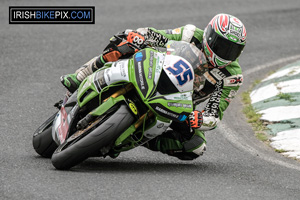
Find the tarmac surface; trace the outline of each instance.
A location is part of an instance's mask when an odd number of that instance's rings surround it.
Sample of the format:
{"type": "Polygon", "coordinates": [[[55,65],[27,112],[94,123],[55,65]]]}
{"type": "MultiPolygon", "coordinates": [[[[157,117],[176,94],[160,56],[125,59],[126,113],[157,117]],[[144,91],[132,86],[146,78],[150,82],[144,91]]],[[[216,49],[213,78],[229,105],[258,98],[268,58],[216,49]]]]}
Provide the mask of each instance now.
{"type": "Polygon", "coordinates": [[[52,165],[50,160],[39,157],[32,147],[32,136],[37,127],[55,111],[53,104],[61,99],[65,91],[58,80],[61,75],[71,73],[91,58],[100,54],[112,35],[127,28],[132,29],[149,26],[159,29],[175,28],[188,24],[193,24],[204,29],[214,15],[221,12],[233,14],[243,21],[247,29],[247,45],[239,60],[244,73],[244,83],[239,94],[247,90],[255,80],[262,80],[271,71],[275,71],[285,65],[299,59],[300,46],[299,21],[300,4],[299,0],[282,1],[278,0],[250,1],[230,0],[226,1],[216,0],[207,1],[201,0],[179,1],[169,0],[135,1],[131,0],[97,1],[88,0],[84,2],[77,0],[60,1],[56,0],[46,1],[27,0],[23,1],[11,0],[2,0],[0,4],[0,135],[0,199],[164,199],[265,199],[300,199],[300,165],[297,161],[284,157],[256,139],[252,130],[241,111],[242,105],[240,96],[236,97],[228,108],[220,125],[217,129],[206,133],[208,150],[202,157],[194,161],[184,162],[157,152],[152,152],[144,148],[139,148],[122,154],[116,160],[96,158],[90,159],[69,171],[57,171],[52,165]],[[8,25],[8,7],[17,5],[32,6],[96,6],[96,23],[92,25],[8,25]]]}

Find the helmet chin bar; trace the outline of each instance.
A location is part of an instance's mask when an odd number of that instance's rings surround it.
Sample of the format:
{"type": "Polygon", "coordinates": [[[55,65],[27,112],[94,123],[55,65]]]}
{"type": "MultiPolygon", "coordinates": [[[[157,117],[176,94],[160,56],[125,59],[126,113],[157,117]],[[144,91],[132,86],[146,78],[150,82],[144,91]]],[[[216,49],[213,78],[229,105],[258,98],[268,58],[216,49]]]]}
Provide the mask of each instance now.
{"type": "Polygon", "coordinates": [[[223,68],[227,66],[231,63],[233,62],[231,61],[225,60],[215,55],[214,59],[217,67],[219,68],[223,68]]]}
{"type": "Polygon", "coordinates": [[[207,43],[205,38],[203,38],[203,51],[207,59],[211,65],[215,68],[223,68],[230,64],[233,61],[226,60],[219,57],[213,52],[207,43]],[[209,53],[210,55],[207,54],[209,53]]]}

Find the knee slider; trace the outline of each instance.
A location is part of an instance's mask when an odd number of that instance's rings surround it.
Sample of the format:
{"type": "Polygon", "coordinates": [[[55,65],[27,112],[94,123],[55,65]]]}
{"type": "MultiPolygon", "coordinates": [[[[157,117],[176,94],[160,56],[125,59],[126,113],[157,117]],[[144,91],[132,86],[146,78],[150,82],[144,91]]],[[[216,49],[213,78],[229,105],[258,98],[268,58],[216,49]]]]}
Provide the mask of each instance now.
{"type": "Polygon", "coordinates": [[[204,138],[197,134],[195,134],[192,138],[183,144],[184,148],[185,151],[188,152],[193,153],[199,156],[204,154],[203,153],[206,151],[206,142],[204,138]]]}

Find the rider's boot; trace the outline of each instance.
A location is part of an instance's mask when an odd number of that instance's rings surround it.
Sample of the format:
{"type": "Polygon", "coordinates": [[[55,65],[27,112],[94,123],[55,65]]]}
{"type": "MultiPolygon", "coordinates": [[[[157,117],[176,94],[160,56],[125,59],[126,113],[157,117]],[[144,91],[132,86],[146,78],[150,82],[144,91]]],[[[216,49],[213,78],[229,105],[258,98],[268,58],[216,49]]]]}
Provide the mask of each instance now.
{"type": "Polygon", "coordinates": [[[105,63],[105,61],[103,59],[102,55],[95,57],[86,63],[81,67],[73,74],[69,74],[62,76],[61,77],[61,82],[71,93],[75,92],[78,88],[80,84],[86,77],[90,75],[97,70],[102,67],[105,63]]]}

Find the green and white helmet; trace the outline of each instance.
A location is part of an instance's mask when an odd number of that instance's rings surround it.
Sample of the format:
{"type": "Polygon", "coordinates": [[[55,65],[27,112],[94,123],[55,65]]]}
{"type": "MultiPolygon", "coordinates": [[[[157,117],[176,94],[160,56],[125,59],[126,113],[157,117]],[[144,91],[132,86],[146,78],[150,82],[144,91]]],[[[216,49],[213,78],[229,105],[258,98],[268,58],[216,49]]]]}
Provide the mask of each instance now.
{"type": "Polygon", "coordinates": [[[207,26],[204,31],[203,40],[204,51],[210,63],[215,67],[221,68],[226,66],[237,59],[240,55],[246,43],[246,30],[244,24],[237,18],[231,15],[227,14],[218,14],[213,18],[207,26]]]}

